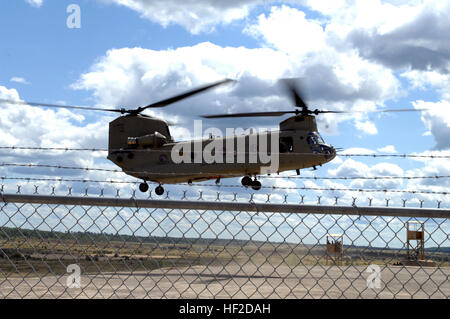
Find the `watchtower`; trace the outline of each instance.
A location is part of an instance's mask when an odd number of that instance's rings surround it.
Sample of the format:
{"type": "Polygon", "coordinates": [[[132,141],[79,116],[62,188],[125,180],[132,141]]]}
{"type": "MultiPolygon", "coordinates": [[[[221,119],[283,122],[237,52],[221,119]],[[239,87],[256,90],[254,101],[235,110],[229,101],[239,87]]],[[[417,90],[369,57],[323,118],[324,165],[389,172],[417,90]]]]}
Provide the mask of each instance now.
{"type": "Polygon", "coordinates": [[[407,236],[406,240],[407,244],[406,256],[406,260],[411,260],[415,261],[419,260],[423,261],[425,259],[424,250],[424,223],[419,221],[407,221],[406,224],[407,236]]]}
{"type": "Polygon", "coordinates": [[[326,247],[326,263],[328,266],[328,260],[331,259],[335,265],[341,265],[342,261],[343,253],[343,234],[327,234],[326,239],[327,240],[326,247]]]}

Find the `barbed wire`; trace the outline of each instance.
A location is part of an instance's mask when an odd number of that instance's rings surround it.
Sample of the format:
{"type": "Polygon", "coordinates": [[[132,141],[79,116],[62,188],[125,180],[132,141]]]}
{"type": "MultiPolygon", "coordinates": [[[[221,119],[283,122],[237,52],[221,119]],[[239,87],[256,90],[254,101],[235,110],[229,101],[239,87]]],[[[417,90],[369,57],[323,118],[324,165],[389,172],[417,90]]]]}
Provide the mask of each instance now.
{"type": "Polygon", "coordinates": [[[278,178],[295,179],[318,180],[356,180],[360,179],[365,180],[372,180],[393,179],[404,179],[408,180],[415,179],[433,179],[450,178],[450,175],[445,175],[423,176],[359,176],[341,177],[337,176],[335,177],[313,176],[304,176],[291,175],[287,176],[264,176],[269,179],[273,178],[275,179],[278,178]]]}
{"type": "Polygon", "coordinates": [[[17,146],[0,146],[0,151],[1,149],[18,150],[40,150],[46,151],[50,150],[61,151],[83,151],[100,152],[98,151],[107,152],[108,150],[109,149],[99,148],[78,148],[58,147],[37,147],[17,146]]]}
{"type": "Polygon", "coordinates": [[[450,155],[435,155],[415,154],[339,154],[338,152],[337,156],[348,157],[375,157],[373,158],[381,157],[385,157],[406,158],[434,158],[438,159],[443,158],[450,158],[450,155]]]}
{"type": "MultiPolygon", "coordinates": [[[[412,190],[379,189],[350,188],[328,187],[310,187],[304,186],[300,187],[276,186],[261,186],[261,189],[282,190],[326,191],[359,192],[370,192],[393,193],[427,194],[446,195],[450,194],[447,192],[432,191],[412,190]]],[[[1,181],[8,180],[20,180],[29,182],[32,181],[38,181],[69,182],[92,183],[103,183],[120,184],[118,183],[127,184],[140,184],[140,181],[126,181],[104,180],[75,179],[53,178],[41,178],[19,177],[12,177],[0,176],[1,181]]],[[[245,187],[241,185],[205,184],[176,183],[178,184],[172,184],[176,186],[202,187],[225,188],[241,188],[245,187]]],[[[157,185],[160,183],[152,182],[148,182],[157,185]]]]}
{"type": "Polygon", "coordinates": [[[40,164],[35,164],[29,163],[25,164],[15,163],[0,163],[0,167],[19,167],[40,168],[46,168],[67,169],[75,170],[96,171],[103,171],[108,172],[121,173],[124,171],[116,169],[94,168],[88,167],[84,167],[66,166],[62,165],[40,164]]]}
{"type": "MultiPolygon", "coordinates": [[[[127,181],[109,180],[105,180],[85,179],[81,179],[59,178],[44,178],[22,177],[14,177],[0,176],[1,181],[8,180],[18,180],[30,182],[31,181],[39,181],[60,182],[69,182],[90,183],[101,183],[122,184],[138,184],[143,182],[139,180],[133,181],[127,181]]],[[[153,183],[156,184],[158,183],[153,183]]]]}
{"type": "MultiPolygon", "coordinates": [[[[328,177],[322,176],[309,176],[287,175],[288,176],[278,175],[275,176],[271,175],[266,176],[264,175],[257,175],[261,178],[274,179],[294,179],[317,180],[371,180],[394,179],[403,179],[407,180],[418,179],[437,179],[450,178],[450,175],[413,176],[349,176],[351,177],[343,176],[328,177]]],[[[112,169],[88,167],[80,167],[59,165],[43,164],[36,164],[28,163],[24,164],[16,163],[0,163],[0,167],[17,167],[40,168],[70,169],[88,171],[98,171],[118,173],[134,173],[158,175],[185,175],[189,176],[194,174],[192,172],[187,173],[179,172],[180,173],[171,172],[161,173],[163,172],[139,171],[125,171],[116,169],[112,169]]],[[[230,174],[215,172],[196,172],[195,174],[205,174],[212,175],[217,174],[223,176],[235,177],[239,175],[235,174],[230,174]]]]}
{"type": "MultiPolygon", "coordinates": [[[[79,148],[57,147],[37,147],[15,146],[0,146],[0,150],[2,149],[17,150],[32,150],[47,151],[51,150],[58,151],[79,151],[102,152],[159,152],[168,153],[172,150],[152,149],[117,149],[95,148],[79,148]]],[[[434,159],[450,158],[450,155],[419,154],[385,154],[353,153],[345,154],[337,153],[337,156],[346,157],[371,157],[375,158],[380,157],[411,158],[436,158],[434,159]]],[[[285,155],[311,155],[322,156],[325,154],[319,153],[308,152],[306,153],[294,152],[288,153],[279,153],[285,155]]],[[[258,152],[230,152],[233,154],[253,154],[258,152]]],[[[198,153],[194,151],[190,153],[198,153]]],[[[225,151],[224,154],[228,154],[225,151]]]]}
{"type": "MultiPolygon", "coordinates": [[[[394,179],[403,179],[407,180],[418,179],[437,179],[450,178],[450,175],[413,176],[349,176],[351,177],[343,176],[328,177],[322,176],[309,176],[287,175],[288,176],[278,175],[275,176],[271,175],[266,176],[264,175],[258,175],[259,178],[276,179],[294,179],[317,180],[371,180],[394,179]]],[[[16,163],[0,163],[0,167],[17,167],[40,168],[69,169],[73,170],[94,171],[98,171],[118,173],[134,173],[158,175],[185,175],[189,176],[194,174],[191,172],[185,173],[181,172],[177,173],[173,172],[168,172],[164,173],[160,172],[153,172],[144,170],[142,171],[125,171],[116,169],[112,169],[88,167],[81,167],[60,165],[23,163],[24,164],[16,163]]],[[[216,175],[235,177],[241,175],[215,172],[196,172],[195,175],[200,174],[211,175],[218,174],[216,175]]]]}

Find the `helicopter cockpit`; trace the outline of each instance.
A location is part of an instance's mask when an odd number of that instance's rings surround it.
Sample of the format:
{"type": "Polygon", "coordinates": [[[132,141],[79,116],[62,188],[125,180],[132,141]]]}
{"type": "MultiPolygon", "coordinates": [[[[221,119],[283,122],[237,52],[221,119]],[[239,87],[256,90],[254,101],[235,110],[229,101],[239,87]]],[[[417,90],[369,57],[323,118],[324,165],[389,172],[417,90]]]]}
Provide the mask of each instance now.
{"type": "Polygon", "coordinates": [[[307,142],[309,145],[312,152],[315,153],[326,154],[324,155],[332,157],[335,153],[335,152],[334,148],[329,145],[326,144],[323,139],[318,132],[309,132],[307,136],[307,142]]]}

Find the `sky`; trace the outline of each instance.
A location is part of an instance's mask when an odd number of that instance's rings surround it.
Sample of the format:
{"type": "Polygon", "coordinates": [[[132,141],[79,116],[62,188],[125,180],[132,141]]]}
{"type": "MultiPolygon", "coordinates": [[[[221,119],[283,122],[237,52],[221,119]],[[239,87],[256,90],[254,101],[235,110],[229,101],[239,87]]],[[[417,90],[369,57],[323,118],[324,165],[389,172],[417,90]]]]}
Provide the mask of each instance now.
{"type": "MultiPolygon", "coordinates": [[[[176,123],[170,130],[176,140],[187,139],[200,115],[233,112],[288,110],[294,108],[277,81],[282,78],[301,78],[301,88],[310,107],[329,110],[363,111],[404,108],[427,109],[401,113],[358,113],[343,115],[320,115],[317,119],[320,133],[326,142],[343,150],[341,154],[406,154],[450,156],[450,33],[450,3],[443,1],[346,1],[326,0],[278,1],[244,0],[217,1],[209,0],[18,0],[0,2],[0,99],[112,108],[133,108],[151,103],[197,86],[227,78],[236,79],[237,83],[183,101],[166,108],[145,112],[176,123]],[[79,19],[74,19],[74,3],[79,9],[79,19]]],[[[339,196],[339,204],[351,204],[355,196],[359,205],[366,205],[371,197],[374,204],[400,206],[406,198],[407,206],[418,207],[422,200],[425,207],[450,207],[449,195],[401,193],[405,190],[436,192],[448,192],[450,178],[424,179],[307,180],[291,178],[263,179],[263,186],[292,188],[263,189],[253,198],[264,202],[270,192],[272,201],[300,202],[301,195],[307,195],[305,201],[333,204],[339,196]],[[304,187],[319,188],[396,190],[389,193],[295,189],[304,187]]],[[[91,148],[108,148],[108,123],[115,118],[109,114],[1,103],[0,112],[0,146],[91,148]]],[[[446,158],[355,157],[339,156],[316,171],[304,170],[301,176],[338,177],[415,176],[413,177],[450,176],[450,160],[446,158]]],[[[18,185],[32,192],[36,184],[44,194],[54,187],[61,193],[67,192],[68,186],[81,193],[87,188],[98,193],[100,188],[119,188],[125,195],[137,185],[120,184],[14,180],[9,178],[50,178],[135,181],[126,175],[108,172],[2,166],[0,170],[5,190],[16,191],[18,185]]],[[[40,164],[117,169],[101,152],[67,152],[0,149],[1,163],[40,164]]],[[[204,121],[204,127],[233,128],[276,128],[285,117],[204,121]]],[[[205,183],[187,189],[191,196],[198,197],[199,190],[214,200],[218,190],[225,199],[237,193],[245,199],[254,191],[225,186],[239,184],[239,179],[223,180],[224,188],[214,188],[205,183]]],[[[171,194],[181,194],[187,186],[167,186],[171,194]]],[[[281,176],[296,174],[289,171],[281,176]]]]}

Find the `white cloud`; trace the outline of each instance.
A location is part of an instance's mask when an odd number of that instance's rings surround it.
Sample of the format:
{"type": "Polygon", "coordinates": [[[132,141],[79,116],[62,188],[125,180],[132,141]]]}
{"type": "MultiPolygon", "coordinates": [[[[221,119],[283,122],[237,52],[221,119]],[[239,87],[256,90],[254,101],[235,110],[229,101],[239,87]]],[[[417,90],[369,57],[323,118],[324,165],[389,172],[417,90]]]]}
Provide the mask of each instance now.
{"type": "MultiPolygon", "coordinates": [[[[0,136],[3,146],[50,147],[85,148],[105,148],[107,144],[108,121],[112,118],[99,116],[94,123],[85,123],[82,116],[66,109],[50,110],[24,105],[3,103],[0,112],[0,136]]],[[[103,162],[101,167],[108,168],[116,167],[112,164],[104,160],[105,153],[101,154],[87,152],[80,156],[74,156],[73,152],[49,151],[38,152],[27,150],[0,150],[3,163],[64,165],[69,166],[92,167],[98,156],[103,162]]],[[[96,177],[97,179],[104,180],[111,177],[105,172],[85,171],[18,168],[7,168],[0,168],[3,175],[10,177],[38,175],[39,178],[46,177],[82,176],[84,178],[96,177]]],[[[16,101],[20,101],[19,93],[15,90],[0,86],[0,98],[16,101]]]]}
{"type": "Polygon", "coordinates": [[[355,124],[357,129],[365,133],[370,135],[374,135],[378,133],[378,131],[374,123],[369,121],[359,122],[361,121],[356,121],[356,123],[355,124]]]}
{"type": "MultiPolygon", "coordinates": [[[[448,192],[450,185],[450,178],[444,176],[450,176],[450,158],[414,158],[415,161],[423,163],[422,167],[415,168],[407,171],[405,175],[412,176],[429,176],[435,178],[417,179],[409,179],[405,188],[413,190],[423,190],[439,192],[448,192]]],[[[421,196],[421,198],[433,203],[434,208],[436,202],[440,201],[449,203],[448,196],[443,196],[439,194],[426,194],[421,196]]],[[[437,156],[450,156],[450,151],[428,151],[420,153],[416,153],[416,155],[424,155],[428,156],[432,155],[437,156]]]]}
{"type": "Polygon", "coordinates": [[[354,159],[349,158],[344,161],[338,168],[334,169],[329,169],[328,172],[330,176],[348,177],[361,176],[367,176],[369,173],[369,167],[365,164],[361,162],[353,160],[354,159]]]}
{"type": "Polygon", "coordinates": [[[404,172],[402,168],[396,164],[383,162],[371,166],[359,161],[348,158],[340,166],[335,169],[329,169],[328,172],[330,176],[339,177],[364,177],[361,179],[353,179],[349,186],[350,188],[367,189],[397,189],[402,187],[403,183],[402,179],[374,179],[374,177],[404,176],[404,172]],[[364,179],[365,176],[368,179],[364,179]]]}
{"type": "Polygon", "coordinates": [[[351,154],[373,154],[376,152],[373,150],[364,148],[360,148],[354,147],[355,148],[350,148],[343,151],[340,154],[346,155],[351,154]]]}
{"type": "Polygon", "coordinates": [[[368,0],[363,2],[355,0],[344,0],[340,1],[326,0],[307,0],[306,4],[313,10],[321,13],[329,19],[327,28],[343,37],[354,29],[375,29],[381,34],[389,32],[413,20],[423,7],[422,1],[408,1],[404,4],[392,1],[368,0]]]}
{"type": "Polygon", "coordinates": [[[427,129],[433,136],[436,142],[435,149],[441,150],[442,149],[450,149],[450,102],[445,101],[435,102],[425,102],[421,100],[413,102],[414,107],[418,109],[430,109],[425,111],[421,111],[421,118],[425,125],[427,129]]]}
{"type": "Polygon", "coordinates": [[[343,161],[342,157],[340,157],[339,155],[337,156],[330,162],[329,161],[329,165],[339,165],[343,163],[343,161]]]}
{"type": "Polygon", "coordinates": [[[376,164],[375,165],[371,167],[370,172],[373,176],[401,176],[405,173],[404,172],[402,168],[396,164],[390,163],[382,163],[384,162],[376,164]]]}
{"type": "Polygon", "coordinates": [[[380,152],[387,153],[397,153],[397,152],[394,146],[392,145],[387,145],[387,146],[380,148],[376,149],[380,152]]]}
{"type": "Polygon", "coordinates": [[[39,7],[42,6],[43,2],[43,0],[25,0],[27,3],[35,7],[39,7]]]}
{"type": "MultiPolygon", "coordinates": [[[[447,197],[440,194],[432,194],[420,193],[421,191],[432,192],[448,192],[450,185],[450,179],[444,176],[450,176],[450,160],[447,158],[442,158],[416,157],[418,158],[403,159],[403,161],[412,160],[423,165],[406,171],[405,171],[400,164],[383,162],[372,165],[355,160],[351,158],[347,159],[335,169],[328,169],[328,176],[345,178],[354,177],[364,177],[360,179],[351,179],[349,184],[345,183],[338,183],[331,181],[325,181],[324,184],[334,188],[372,189],[383,190],[379,192],[365,193],[368,197],[373,198],[373,205],[386,205],[386,199],[390,199],[390,205],[402,205],[405,198],[408,206],[417,206],[420,202],[420,200],[424,200],[424,207],[436,207],[437,200],[447,205],[450,201],[447,197]],[[404,190],[418,192],[414,193],[401,192],[404,190]],[[396,190],[400,192],[391,192],[387,190],[396,190]],[[421,177],[419,178],[406,178],[408,177],[421,177]],[[394,177],[392,178],[381,178],[383,177],[394,177]]],[[[450,151],[428,151],[415,154],[418,155],[450,156],[450,151]]],[[[336,192],[337,195],[354,196],[358,196],[358,198],[365,198],[359,193],[336,192]]]]}
{"type": "MultiPolygon", "coordinates": [[[[389,18],[389,11],[392,11],[395,18],[389,20],[396,22],[386,29],[382,29],[386,24],[372,26],[371,28],[355,28],[349,33],[348,40],[357,48],[361,55],[373,61],[377,61],[394,69],[437,70],[442,73],[448,73],[450,56],[449,35],[447,31],[450,25],[447,17],[450,13],[450,5],[443,1],[420,1],[420,2],[403,6],[384,4],[379,4],[377,8],[383,8],[382,13],[389,18]],[[392,7],[394,11],[386,10],[387,6],[392,7]]],[[[375,11],[372,15],[376,21],[382,21],[375,11]]]]}
{"type": "Polygon", "coordinates": [[[449,80],[448,75],[439,73],[440,72],[434,71],[410,70],[404,72],[400,75],[410,81],[411,84],[414,89],[416,88],[421,89],[426,89],[427,85],[438,87],[448,86],[449,80]]]}
{"type": "Polygon", "coordinates": [[[280,7],[272,7],[268,17],[264,14],[260,15],[256,24],[248,26],[245,32],[257,37],[262,37],[268,43],[280,50],[292,54],[305,54],[326,49],[326,35],[322,27],[318,21],[308,20],[304,12],[284,5],[280,7]]]}
{"type": "Polygon", "coordinates": [[[22,77],[13,77],[9,80],[12,82],[24,84],[30,84],[27,80],[22,77]]]}
{"type": "Polygon", "coordinates": [[[443,100],[450,100],[450,89],[449,91],[450,83],[450,73],[441,73],[437,71],[412,70],[403,72],[400,76],[407,79],[412,87],[410,89],[417,89],[425,91],[431,89],[436,89],[441,96],[443,100]]]}
{"type": "MultiPolygon", "coordinates": [[[[83,127],[75,126],[72,121],[80,122],[83,118],[79,115],[73,113],[66,109],[56,110],[48,110],[24,105],[20,107],[14,104],[2,103],[0,122],[0,126],[4,132],[14,137],[14,142],[18,142],[22,145],[27,146],[51,147],[56,146],[75,147],[79,147],[91,145],[93,147],[105,147],[107,139],[107,121],[101,119],[97,122],[83,127]]],[[[0,86],[0,98],[18,101],[20,100],[18,93],[15,89],[10,89],[0,86]]],[[[15,144],[4,141],[10,145],[15,144]]]]}
{"type": "Polygon", "coordinates": [[[233,21],[245,18],[249,13],[251,7],[256,3],[262,1],[256,0],[239,0],[225,1],[203,0],[107,0],[102,1],[112,3],[119,5],[124,6],[140,13],[142,17],[146,18],[165,27],[174,24],[180,25],[193,34],[204,32],[213,31],[216,24],[227,24],[233,21]]]}

